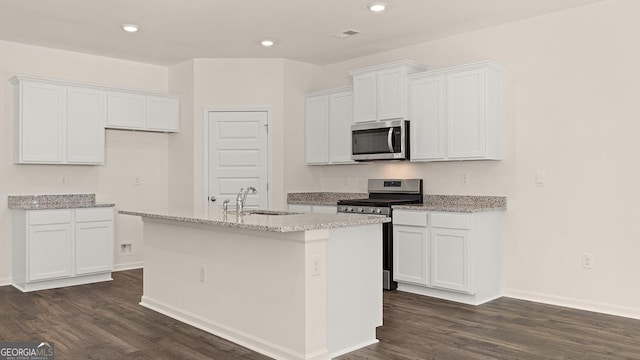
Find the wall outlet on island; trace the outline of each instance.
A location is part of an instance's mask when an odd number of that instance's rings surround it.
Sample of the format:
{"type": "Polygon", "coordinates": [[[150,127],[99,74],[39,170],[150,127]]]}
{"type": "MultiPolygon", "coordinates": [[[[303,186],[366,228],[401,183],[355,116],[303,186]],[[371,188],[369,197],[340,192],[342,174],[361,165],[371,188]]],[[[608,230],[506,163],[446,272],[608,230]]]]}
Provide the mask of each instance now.
{"type": "Polygon", "coordinates": [[[460,175],[461,181],[461,186],[464,187],[469,187],[470,185],[470,175],[466,173],[464,173],[460,175]]]}
{"type": "Polygon", "coordinates": [[[593,269],[593,255],[584,253],[582,256],[582,268],[585,269],[593,269]]]}
{"type": "Polygon", "coordinates": [[[206,282],[207,280],[206,266],[204,265],[200,265],[199,274],[199,278],[200,282],[206,282]]]}

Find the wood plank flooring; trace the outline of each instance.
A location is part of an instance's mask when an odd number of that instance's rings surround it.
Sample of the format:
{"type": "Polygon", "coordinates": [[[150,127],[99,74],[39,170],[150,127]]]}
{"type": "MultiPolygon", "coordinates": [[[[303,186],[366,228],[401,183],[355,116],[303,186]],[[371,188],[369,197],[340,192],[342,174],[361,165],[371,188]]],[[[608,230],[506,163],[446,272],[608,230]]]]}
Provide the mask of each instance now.
{"type": "MultiPolygon", "coordinates": [[[[510,359],[640,359],[640,320],[636,320],[505,298],[476,307],[400,292],[384,292],[384,326],[378,329],[379,343],[339,357],[339,360],[510,359]]],[[[269,359],[262,355],[137,305],[142,293],[142,270],[133,270],[113,273],[114,281],[110,282],[28,293],[22,293],[10,286],[0,287],[0,341],[51,341],[55,343],[57,359],[269,359]]]]}

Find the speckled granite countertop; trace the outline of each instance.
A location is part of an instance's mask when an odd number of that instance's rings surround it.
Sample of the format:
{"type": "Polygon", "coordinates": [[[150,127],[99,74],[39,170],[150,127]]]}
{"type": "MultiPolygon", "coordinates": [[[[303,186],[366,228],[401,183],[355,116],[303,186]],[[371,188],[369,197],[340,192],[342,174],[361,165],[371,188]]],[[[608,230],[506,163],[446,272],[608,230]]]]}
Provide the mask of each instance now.
{"type": "MultiPolygon", "coordinates": [[[[506,210],[506,197],[500,196],[477,196],[455,195],[425,195],[423,205],[401,205],[393,206],[394,209],[405,209],[431,211],[466,212],[495,211],[502,211],[506,210]]],[[[367,193],[350,193],[328,192],[308,192],[304,193],[287,193],[287,204],[327,205],[337,205],[337,200],[350,199],[360,199],[369,197],[367,193]]]]}
{"type": "Polygon", "coordinates": [[[502,211],[506,211],[506,197],[500,196],[471,196],[449,195],[425,195],[424,203],[421,205],[397,205],[392,207],[395,209],[404,209],[430,211],[457,212],[465,212],[502,211]]]}
{"type": "Polygon", "coordinates": [[[382,216],[373,216],[357,214],[339,214],[297,213],[278,212],[286,215],[272,215],[252,214],[238,215],[231,211],[227,215],[220,209],[216,208],[209,215],[199,215],[189,211],[133,211],[119,210],[120,214],[139,216],[147,218],[174,221],[178,222],[200,224],[243,229],[276,232],[296,232],[319,229],[325,229],[391,222],[389,218],[382,216]]]}
{"type": "Polygon", "coordinates": [[[368,193],[350,193],[328,192],[303,192],[299,193],[287,193],[287,204],[294,204],[317,205],[337,205],[337,200],[355,199],[368,198],[368,193]]]}
{"type": "Polygon", "coordinates": [[[60,194],[56,195],[8,195],[8,208],[18,210],[39,210],[84,208],[103,207],[114,207],[116,204],[100,203],[96,203],[95,194],[60,194]]]}

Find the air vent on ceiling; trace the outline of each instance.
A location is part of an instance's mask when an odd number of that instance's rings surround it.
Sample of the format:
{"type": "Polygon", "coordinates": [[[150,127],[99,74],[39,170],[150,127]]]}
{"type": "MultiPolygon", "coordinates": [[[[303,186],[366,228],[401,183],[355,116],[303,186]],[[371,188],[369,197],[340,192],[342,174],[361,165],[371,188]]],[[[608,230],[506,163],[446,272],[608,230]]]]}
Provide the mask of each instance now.
{"type": "Polygon", "coordinates": [[[335,35],[338,38],[346,38],[355,35],[361,34],[361,32],[357,30],[351,29],[347,30],[346,30],[335,35]]]}

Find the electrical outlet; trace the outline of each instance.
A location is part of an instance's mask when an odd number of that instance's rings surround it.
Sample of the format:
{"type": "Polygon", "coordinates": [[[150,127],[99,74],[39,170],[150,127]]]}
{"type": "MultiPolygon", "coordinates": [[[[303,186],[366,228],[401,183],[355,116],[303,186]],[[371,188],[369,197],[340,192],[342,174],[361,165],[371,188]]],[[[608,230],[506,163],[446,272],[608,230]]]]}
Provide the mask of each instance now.
{"type": "Polygon", "coordinates": [[[590,254],[583,254],[582,257],[582,268],[585,269],[593,269],[593,256],[590,254]]]}
{"type": "Polygon", "coordinates": [[[206,282],[207,280],[206,266],[204,265],[200,265],[200,271],[199,276],[200,282],[206,282]]]}
{"type": "Polygon", "coordinates": [[[469,187],[470,185],[470,176],[471,175],[465,173],[461,174],[461,186],[464,187],[469,187]]]}
{"type": "Polygon", "coordinates": [[[320,269],[320,265],[321,267],[320,261],[321,259],[319,255],[314,255],[312,256],[311,257],[311,276],[319,276],[321,272],[320,269]]]}
{"type": "Polygon", "coordinates": [[[132,245],[131,243],[127,243],[125,244],[121,244],[120,250],[121,248],[121,254],[126,255],[130,255],[132,252],[132,245]]]}
{"type": "Polygon", "coordinates": [[[69,179],[65,176],[62,176],[61,179],[61,184],[67,184],[68,180],[69,179]]]}
{"type": "Polygon", "coordinates": [[[535,185],[538,187],[544,187],[545,185],[544,173],[540,172],[536,172],[535,175],[535,185]]]}
{"type": "Polygon", "coordinates": [[[142,181],[141,177],[140,176],[136,176],[134,180],[134,185],[141,185],[142,181]]]}

